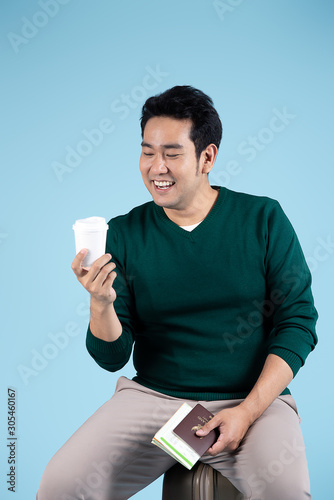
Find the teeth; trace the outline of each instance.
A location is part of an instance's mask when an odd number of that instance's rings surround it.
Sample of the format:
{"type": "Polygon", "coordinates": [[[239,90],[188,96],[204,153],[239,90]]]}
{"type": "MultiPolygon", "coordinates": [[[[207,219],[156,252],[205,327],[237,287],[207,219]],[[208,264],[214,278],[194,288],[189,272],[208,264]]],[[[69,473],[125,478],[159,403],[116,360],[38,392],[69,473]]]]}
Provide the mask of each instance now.
{"type": "Polygon", "coordinates": [[[167,187],[172,185],[173,183],[174,182],[166,181],[154,181],[155,185],[159,187],[167,187]]]}

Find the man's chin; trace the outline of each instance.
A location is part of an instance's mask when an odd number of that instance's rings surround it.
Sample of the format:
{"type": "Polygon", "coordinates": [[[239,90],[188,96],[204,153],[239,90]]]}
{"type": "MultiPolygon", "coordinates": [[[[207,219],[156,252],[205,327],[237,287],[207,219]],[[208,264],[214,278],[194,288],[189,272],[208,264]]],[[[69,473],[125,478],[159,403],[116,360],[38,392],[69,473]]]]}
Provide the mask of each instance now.
{"type": "Polygon", "coordinates": [[[163,196],[159,196],[159,194],[154,191],[155,192],[150,191],[150,193],[155,204],[164,208],[173,208],[173,202],[167,199],[168,198],[163,196]]]}
{"type": "Polygon", "coordinates": [[[156,205],[161,207],[164,208],[173,208],[172,204],[164,200],[158,199],[155,197],[153,197],[153,200],[156,205]]]}

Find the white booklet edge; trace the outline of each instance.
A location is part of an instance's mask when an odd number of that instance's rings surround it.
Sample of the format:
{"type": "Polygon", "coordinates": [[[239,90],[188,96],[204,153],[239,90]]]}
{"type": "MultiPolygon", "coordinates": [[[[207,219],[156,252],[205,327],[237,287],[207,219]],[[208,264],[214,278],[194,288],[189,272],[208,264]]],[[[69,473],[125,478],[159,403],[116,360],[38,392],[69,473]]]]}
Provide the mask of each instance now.
{"type": "Polygon", "coordinates": [[[173,430],[188,414],[192,409],[192,407],[186,403],[183,403],[181,407],[177,411],[157,432],[152,439],[152,443],[159,447],[190,470],[200,458],[200,455],[194,451],[192,447],[191,447],[175,434],[173,430]]]}

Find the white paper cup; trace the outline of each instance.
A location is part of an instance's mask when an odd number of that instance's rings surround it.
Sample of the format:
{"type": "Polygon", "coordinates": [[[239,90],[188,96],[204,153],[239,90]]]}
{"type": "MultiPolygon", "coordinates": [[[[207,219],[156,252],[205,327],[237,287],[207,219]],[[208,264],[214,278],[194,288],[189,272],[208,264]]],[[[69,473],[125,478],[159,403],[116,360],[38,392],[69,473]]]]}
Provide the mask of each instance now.
{"type": "Polygon", "coordinates": [[[88,251],[83,261],[82,266],[86,268],[91,266],[98,258],[105,254],[106,248],[106,239],[108,227],[104,218],[95,216],[84,219],[77,220],[73,226],[75,237],[76,254],[78,254],[81,249],[86,248],[88,251]]]}

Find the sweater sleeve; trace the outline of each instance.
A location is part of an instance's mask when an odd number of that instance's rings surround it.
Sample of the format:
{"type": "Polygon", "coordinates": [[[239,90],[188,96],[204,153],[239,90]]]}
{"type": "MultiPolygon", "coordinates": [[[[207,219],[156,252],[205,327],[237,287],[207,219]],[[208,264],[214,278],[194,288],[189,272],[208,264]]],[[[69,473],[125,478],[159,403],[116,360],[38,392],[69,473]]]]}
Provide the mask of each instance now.
{"type": "Polygon", "coordinates": [[[288,363],[295,376],[309,354],[314,348],[317,343],[317,336],[315,330],[315,326],[318,316],[314,303],[311,288],[311,275],[295,232],[291,224],[278,202],[274,202],[269,213],[267,229],[267,251],[265,260],[267,285],[269,300],[269,307],[273,307],[272,326],[268,342],[268,352],[278,355],[288,363]]]}
{"type": "Polygon", "coordinates": [[[133,300],[130,288],[129,280],[131,277],[126,276],[126,269],[124,263],[124,252],[119,248],[117,232],[117,229],[110,220],[106,246],[106,252],[112,255],[112,260],[116,265],[116,270],[117,276],[114,281],[113,286],[117,295],[114,306],[118,318],[122,325],[122,333],[118,339],[114,341],[105,341],[94,336],[89,324],[86,339],[86,346],[89,353],[99,366],[109,371],[114,372],[121,369],[128,361],[131,354],[134,336],[134,327],[133,300]]]}

